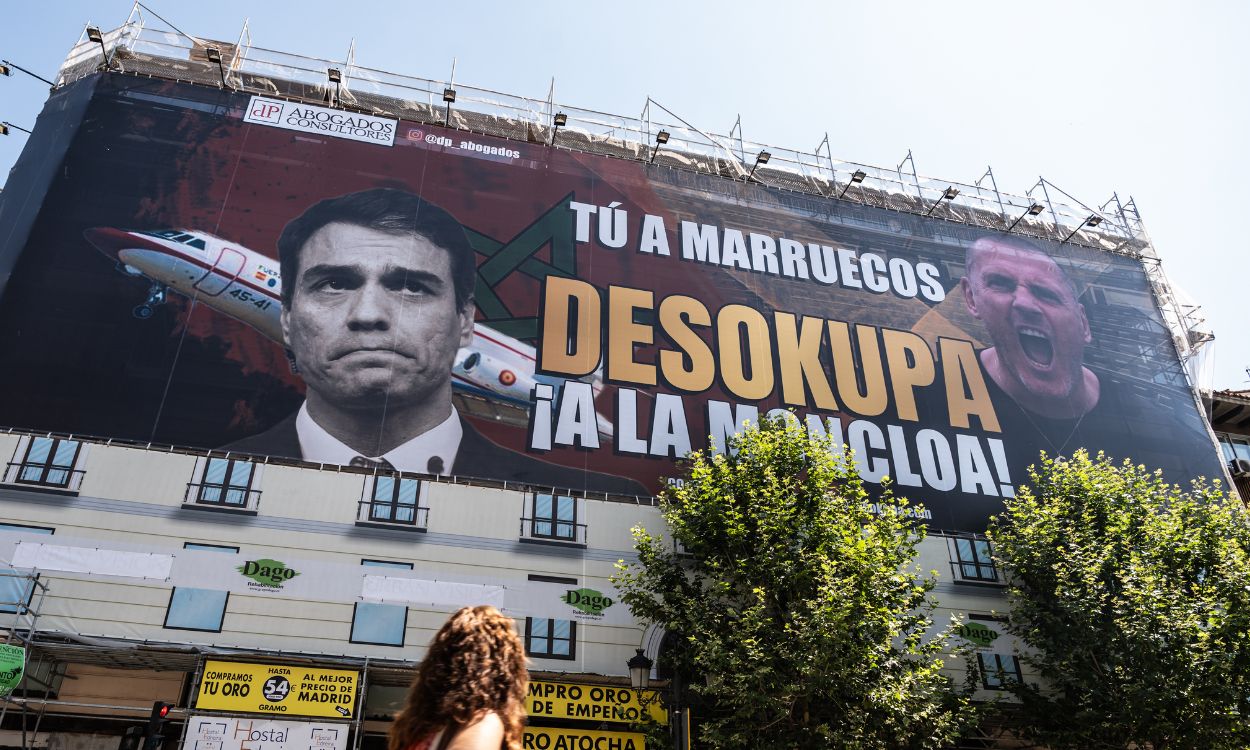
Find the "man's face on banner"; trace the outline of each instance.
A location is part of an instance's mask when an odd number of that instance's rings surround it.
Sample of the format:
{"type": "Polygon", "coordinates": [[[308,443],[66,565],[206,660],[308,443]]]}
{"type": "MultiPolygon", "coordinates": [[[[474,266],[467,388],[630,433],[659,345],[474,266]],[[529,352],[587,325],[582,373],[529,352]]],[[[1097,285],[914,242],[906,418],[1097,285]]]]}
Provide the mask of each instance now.
{"type": "Polygon", "coordinates": [[[420,403],[445,390],[450,399],[450,372],[457,349],[472,342],[472,304],[457,308],[448,251],[417,235],[389,233],[349,224],[332,223],[315,232],[303,246],[289,309],[282,310],[283,332],[309,390],[340,408],[378,409],[384,405],[399,407],[420,403]]]}
{"type": "Polygon", "coordinates": [[[1083,305],[1077,302],[1072,288],[1062,271],[1049,257],[1033,251],[990,240],[981,240],[969,275],[961,282],[968,310],[985,324],[1003,368],[1031,393],[1047,398],[1067,398],[1081,381],[1084,348],[1092,340],[1083,305]]]}

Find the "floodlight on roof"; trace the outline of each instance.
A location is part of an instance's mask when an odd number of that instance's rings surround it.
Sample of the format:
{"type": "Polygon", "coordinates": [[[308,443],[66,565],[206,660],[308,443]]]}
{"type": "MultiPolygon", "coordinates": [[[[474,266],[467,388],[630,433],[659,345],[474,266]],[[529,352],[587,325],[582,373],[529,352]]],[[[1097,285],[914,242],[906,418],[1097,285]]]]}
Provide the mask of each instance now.
{"type": "Polygon", "coordinates": [[[1042,204],[1034,202],[1018,217],[1013,221],[1006,231],[1011,232],[1019,222],[1025,218],[1025,216],[1037,216],[1044,210],[1044,206],[1042,204]]]}
{"type": "Polygon", "coordinates": [[[339,68],[331,67],[327,69],[327,80],[335,85],[334,95],[332,100],[329,99],[329,95],[327,92],[327,99],[331,105],[336,107],[341,106],[341,96],[342,72],[339,68]]]}
{"type": "Polygon", "coordinates": [[[929,216],[943,200],[952,200],[959,195],[959,190],[949,185],[924,215],[929,216]]]}
{"type": "MultiPolygon", "coordinates": [[[[444,88],[442,98],[445,104],[445,113],[444,126],[450,126],[450,110],[451,104],[455,102],[457,95],[456,90],[449,86],[444,88]]],[[[454,74],[454,65],[453,67],[453,76],[454,74]]]]}
{"type": "Polygon", "coordinates": [[[670,133],[666,130],[661,129],[655,136],[656,144],[650,159],[648,163],[653,163],[661,146],[667,144],[670,139],[670,133]]]}
{"type": "Polygon", "coordinates": [[[839,199],[843,197],[852,184],[861,184],[866,178],[866,173],[862,170],[857,169],[852,173],[848,182],[837,196],[839,199]]]}
{"type": "Polygon", "coordinates": [[[567,124],[567,114],[563,112],[559,112],[553,115],[553,128],[550,145],[554,146],[559,129],[567,124]]]}
{"type": "Polygon", "coordinates": [[[3,122],[0,122],[0,135],[9,135],[9,129],[16,129],[31,135],[30,130],[6,121],[3,122]]]}
{"type": "Polygon", "coordinates": [[[210,63],[214,63],[218,66],[223,88],[229,88],[224,70],[223,59],[220,48],[213,46],[208,46],[205,48],[206,56],[210,63]]]}
{"type": "Polygon", "coordinates": [[[21,66],[6,59],[0,59],[0,75],[8,76],[12,76],[12,70],[16,70],[26,74],[54,88],[57,87],[55,83],[21,66]]]}
{"type": "Polygon", "coordinates": [[[1103,222],[1103,218],[1096,214],[1092,214],[1084,220],[1085,221],[1062,240],[1060,244],[1065,243],[1071,239],[1082,229],[1086,227],[1095,228],[1103,222]]]}
{"type": "Polygon", "coordinates": [[[107,70],[110,66],[110,61],[107,49],[105,45],[102,33],[98,27],[89,25],[86,29],[86,33],[89,41],[100,45],[104,59],[104,65],[107,70]]]}
{"type": "Polygon", "coordinates": [[[769,163],[771,156],[770,152],[763,150],[758,153],[754,164],[747,178],[749,180],[751,179],[760,165],[769,163]]]}

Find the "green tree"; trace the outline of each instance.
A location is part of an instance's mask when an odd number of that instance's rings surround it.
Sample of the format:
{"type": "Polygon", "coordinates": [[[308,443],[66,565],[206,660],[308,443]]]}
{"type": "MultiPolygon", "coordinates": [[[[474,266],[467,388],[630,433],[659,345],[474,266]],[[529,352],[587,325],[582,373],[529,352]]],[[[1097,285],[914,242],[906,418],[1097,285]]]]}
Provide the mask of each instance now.
{"type": "Polygon", "coordinates": [[[694,725],[698,747],[767,749],[822,748],[937,748],[947,743],[970,721],[970,704],[941,672],[947,630],[933,626],[932,575],[920,575],[913,562],[925,529],[908,521],[908,502],[885,495],[875,515],[849,455],[832,453],[828,443],[811,439],[793,420],[766,419],[730,441],[729,453],[691,453],[684,481],[668,488],[660,498],[663,520],[688,554],[677,555],[671,542],[636,527],[637,564],[622,564],[614,582],[636,618],[661,625],[677,640],[669,664],[688,679],[696,711],[694,725]]]}
{"type": "Polygon", "coordinates": [[[1068,460],[1044,458],[1031,476],[1031,489],[1023,488],[990,527],[995,554],[1008,573],[1009,629],[1033,652],[1022,657],[1043,679],[1042,685],[1016,685],[1024,731],[1053,748],[1152,748],[1158,750],[1245,748],[1250,746],[1250,531],[1243,507],[1211,485],[1196,482],[1187,492],[1128,462],[1120,465],[1079,452],[1068,460]]]}

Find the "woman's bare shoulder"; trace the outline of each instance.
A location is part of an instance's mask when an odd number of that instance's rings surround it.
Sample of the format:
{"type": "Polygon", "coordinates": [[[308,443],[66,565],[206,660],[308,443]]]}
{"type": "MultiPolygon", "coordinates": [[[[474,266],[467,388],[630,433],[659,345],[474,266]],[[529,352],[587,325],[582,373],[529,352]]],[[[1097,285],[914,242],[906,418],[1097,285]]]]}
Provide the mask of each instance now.
{"type": "Polygon", "coordinates": [[[504,737],[504,726],[500,717],[495,712],[487,712],[461,730],[445,750],[499,750],[504,737]]]}

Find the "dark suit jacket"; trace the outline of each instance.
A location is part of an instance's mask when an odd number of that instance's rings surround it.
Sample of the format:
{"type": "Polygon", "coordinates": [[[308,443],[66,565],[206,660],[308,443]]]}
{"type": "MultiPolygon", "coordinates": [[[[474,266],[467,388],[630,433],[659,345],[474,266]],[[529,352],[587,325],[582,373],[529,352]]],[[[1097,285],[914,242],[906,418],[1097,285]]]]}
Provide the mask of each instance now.
{"type": "MultiPolygon", "coordinates": [[[[451,473],[461,476],[520,482],[536,485],[593,492],[646,496],[651,494],[639,483],[631,479],[606,474],[575,469],[546,462],[498,445],[492,442],[461,417],[463,434],[451,473]]],[[[272,456],[303,459],[296,427],[296,412],[266,431],[223,446],[223,450],[272,456]]]]}

